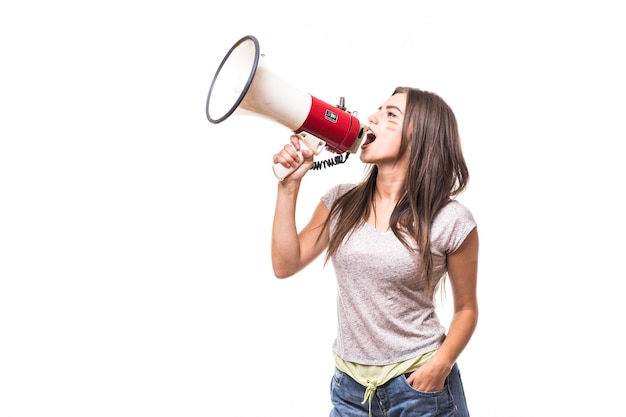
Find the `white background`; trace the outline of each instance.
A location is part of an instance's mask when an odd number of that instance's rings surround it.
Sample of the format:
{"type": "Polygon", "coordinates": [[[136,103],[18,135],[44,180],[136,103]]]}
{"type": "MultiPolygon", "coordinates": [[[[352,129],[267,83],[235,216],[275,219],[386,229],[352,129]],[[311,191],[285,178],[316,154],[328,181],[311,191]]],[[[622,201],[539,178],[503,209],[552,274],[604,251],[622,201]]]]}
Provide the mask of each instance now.
{"type": "MultiPolygon", "coordinates": [[[[206,120],[204,106],[214,72],[228,49],[245,34],[257,36],[269,68],[287,82],[333,105],[344,95],[348,109],[366,118],[401,84],[438,92],[456,112],[471,176],[470,187],[459,199],[475,213],[481,237],[479,288],[481,318],[474,338],[459,360],[473,417],[522,417],[581,415],[623,415],[623,324],[624,172],[623,162],[625,81],[623,8],[615,1],[464,1],[334,2],[147,0],[70,1],[2,0],[0,7],[0,417],[188,417],[203,416],[316,417],[328,415],[335,317],[333,269],[318,262],[292,279],[276,280],[271,271],[269,246],[276,182],[271,171],[271,157],[290,136],[285,127],[262,118],[235,116],[216,126],[206,120]]],[[[363,167],[355,156],[339,167],[309,173],[302,188],[297,221],[302,227],[322,193],[337,182],[359,181],[363,167]]]]}

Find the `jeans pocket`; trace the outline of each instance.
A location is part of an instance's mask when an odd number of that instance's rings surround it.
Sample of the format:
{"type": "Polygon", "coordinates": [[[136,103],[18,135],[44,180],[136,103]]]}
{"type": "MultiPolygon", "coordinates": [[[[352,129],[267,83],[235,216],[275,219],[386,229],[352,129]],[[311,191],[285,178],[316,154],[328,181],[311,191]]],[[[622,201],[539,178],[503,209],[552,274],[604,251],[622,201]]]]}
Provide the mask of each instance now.
{"type": "Polygon", "coordinates": [[[332,377],[332,381],[331,384],[340,387],[342,384],[343,379],[345,375],[346,374],[337,368],[335,368],[334,373],[332,377]]]}
{"type": "Polygon", "coordinates": [[[449,389],[449,383],[447,377],[443,389],[430,392],[418,390],[413,387],[408,383],[407,378],[410,374],[404,374],[404,393],[401,395],[405,402],[407,409],[414,410],[430,410],[427,416],[440,416],[449,415],[454,409],[454,401],[449,389]]]}

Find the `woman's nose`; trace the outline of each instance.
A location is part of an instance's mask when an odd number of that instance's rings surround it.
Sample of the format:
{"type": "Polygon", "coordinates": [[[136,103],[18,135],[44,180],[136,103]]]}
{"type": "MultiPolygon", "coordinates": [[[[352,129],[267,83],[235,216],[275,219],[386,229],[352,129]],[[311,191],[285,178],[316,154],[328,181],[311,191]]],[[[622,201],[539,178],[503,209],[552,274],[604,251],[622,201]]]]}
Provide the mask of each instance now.
{"type": "Polygon", "coordinates": [[[374,124],[378,122],[377,113],[374,113],[369,116],[368,117],[367,119],[370,124],[374,124]]]}

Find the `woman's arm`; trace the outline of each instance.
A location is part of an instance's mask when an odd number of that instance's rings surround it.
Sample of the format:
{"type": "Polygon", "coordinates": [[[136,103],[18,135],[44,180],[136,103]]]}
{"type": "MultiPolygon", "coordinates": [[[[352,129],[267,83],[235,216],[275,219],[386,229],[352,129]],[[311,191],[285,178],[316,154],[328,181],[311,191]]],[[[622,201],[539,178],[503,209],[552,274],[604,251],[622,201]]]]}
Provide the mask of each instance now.
{"type": "MultiPolygon", "coordinates": [[[[302,178],[313,164],[313,153],[306,148],[302,148],[304,163],[290,175],[278,184],[277,197],[273,223],[271,253],[273,271],[277,278],[288,278],[303,269],[322,253],[328,244],[328,230],[322,230],[329,211],[321,200],[307,225],[298,233],[295,219],[297,198],[302,178]]],[[[291,136],[291,145],[286,145],[279,153],[274,156],[274,163],[282,163],[286,168],[298,161],[297,150],[301,150],[298,136],[291,136]]]]}
{"type": "Polygon", "coordinates": [[[447,261],[448,265],[448,274],[454,301],[454,312],[446,338],[433,358],[413,373],[408,380],[414,388],[423,391],[434,391],[442,389],[446,378],[460,354],[468,343],[476,327],[478,318],[477,285],[477,274],[479,243],[478,232],[475,227],[469,234],[459,248],[453,253],[448,255],[447,261]]]}

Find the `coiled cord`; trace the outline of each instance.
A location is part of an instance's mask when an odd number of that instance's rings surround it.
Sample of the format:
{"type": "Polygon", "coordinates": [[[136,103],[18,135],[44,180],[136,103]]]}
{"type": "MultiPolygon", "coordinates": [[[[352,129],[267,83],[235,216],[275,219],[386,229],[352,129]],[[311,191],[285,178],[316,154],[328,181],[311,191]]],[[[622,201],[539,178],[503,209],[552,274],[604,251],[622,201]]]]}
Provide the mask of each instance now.
{"type": "Polygon", "coordinates": [[[328,159],[323,161],[315,161],[311,169],[314,170],[318,170],[330,167],[341,164],[347,161],[350,152],[346,152],[345,154],[341,155],[337,155],[333,158],[328,159]]]}

